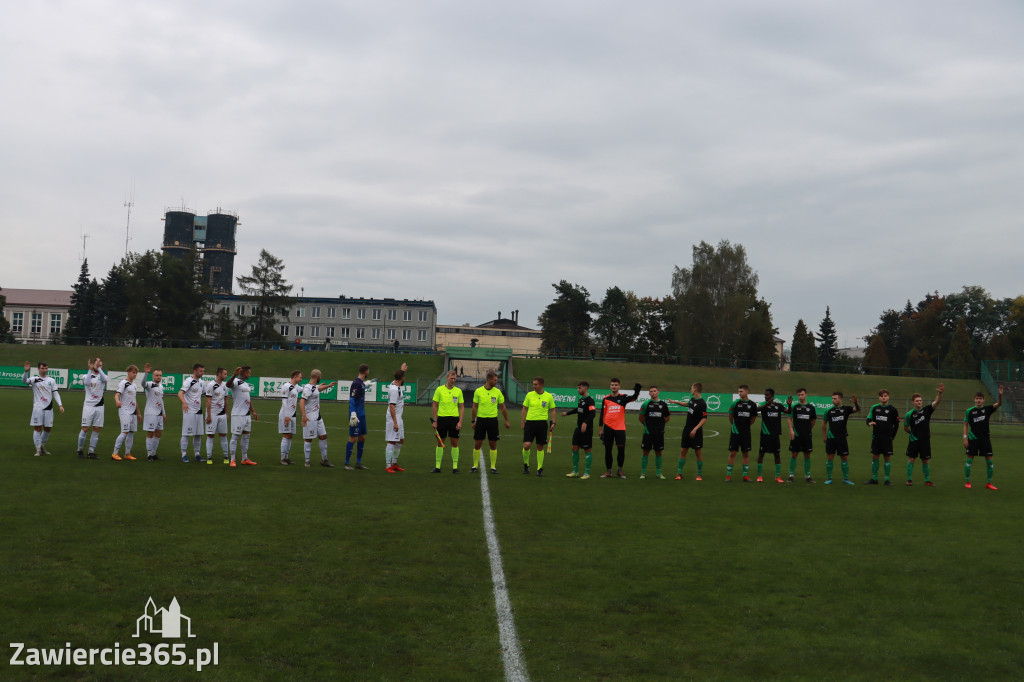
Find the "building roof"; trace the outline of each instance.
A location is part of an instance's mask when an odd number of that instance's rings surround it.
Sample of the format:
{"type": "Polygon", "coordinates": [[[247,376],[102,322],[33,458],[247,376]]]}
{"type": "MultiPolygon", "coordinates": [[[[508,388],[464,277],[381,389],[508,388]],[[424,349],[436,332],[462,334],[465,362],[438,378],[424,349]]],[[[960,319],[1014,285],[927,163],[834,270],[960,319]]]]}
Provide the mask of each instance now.
{"type": "MultiPolygon", "coordinates": [[[[287,296],[293,304],[311,304],[334,305],[351,304],[384,305],[437,308],[433,300],[419,300],[384,298],[361,298],[340,296],[336,298],[305,296],[287,296]]],[[[209,299],[219,301],[229,301],[252,302],[252,298],[238,294],[212,294],[209,299]]]]}
{"type": "Polygon", "coordinates": [[[6,296],[6,304],[10,306],[31,307],[70,307],[72,291],[68,290],[27,289],[0,288],[0,295],[6,296]]]}
{"type": "Polygon", "coordinates": [[[498,318],[478,325],[479,328],[496,328],[512,330],[538,331],[519,325],[517,321],[511,319],[498,317],[498,318]]]}

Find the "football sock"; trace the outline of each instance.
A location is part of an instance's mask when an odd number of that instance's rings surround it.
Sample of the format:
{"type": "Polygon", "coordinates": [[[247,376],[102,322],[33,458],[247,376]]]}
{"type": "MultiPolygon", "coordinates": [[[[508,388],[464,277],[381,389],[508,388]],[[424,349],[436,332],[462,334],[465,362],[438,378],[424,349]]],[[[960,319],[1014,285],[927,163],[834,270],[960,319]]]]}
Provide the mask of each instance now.
{"type": "Polygon", "coordinates": [[[180,440],[180,448],[182,457],[186,457],[188,450],[188,436],[182,436],[180,440]]]}
{"type": "Polygon", "coordinates": [[[305,462],[309,462],[311,457],[311,451],[312,445],[311,441],[304,441],[304,445],[303,449],[304,455],[305,462]]]}
{"type": "Polygon", "coordinates": [[[763,474],[763,462],[759,460],[757,463],[757,470],[758,476],[762,476],[763,474]]]}
{"type": "Polygon", "coordinates": [[[913,460],[912,460],[906,464],[906,478],[908,481],[913,479],[913,473],[914,465],[913,460]]]}
{"type": "Polygon", "coordinates": [[[348,441],[346,445],[345,462],[347,466],[350,462],[353,446],[354,445],[352,441],[348,441]]]}
{"type": "Polygon", "coordinates": [[[803,461],[804,463],[804,469],[805,477],[809,478],[811,475],[811,461],[809,457],[805,457],[803,461]]]}
{"type": "Polygon", "coordinates": [[[749,473],[749,465],[745,464],[746,465],[742,465],[742,472],[744,477],[747,477],[749,473]]]}
{"type": "Polygon", "coordinates": [[[657,455],[656,453],[655,460],[656,474],[660,476],[662,473],[662,465],[663,459],[662,455],[657,455]]]}
{"type": "MultiPolygon", "coordinates": [[[[387,467],[390,467],[392,463],[393,450],[393,446],[390,442],[386,446],[385,458],[387,467]]],[[[306,458],[308,461],[308,453],[306,458]]]]}
{"type": "Polygon", "coordinates": [[[578,449],[571,452],[572,466],[573,473],[578,473],[580,457],[578,449]]]}
{"type": "Polygon", "coordinates": [[[967,457],[965,461],[964,469],[965,481],[970,482],[972,466],[973,462],[973,458],[967,457]]]}
{"type": "Polygon", "coordinates": [[[153,449],[153,437],[147,435],[146,442],[146,448],[147,456],[151,456],[153,449]]]}
{"type": "Polygon", "coordinates": [[[221,435],[221,440],[222,452],[225,457],[227,457],[229,448],[228,438],[227,435],[221,435]]]}
{"type": "Polygon", "coordinates": [[[831,480],[833,476],[834,461],[830,459],[826,459],[826,479],[831,480]]]}
{"type": "Polygon", "coordinates": [[[524,466],[529,464],[529,456],[530,452],[529,449],[524,449],[522,452],[524,466]]]}
{"type": "Polygon", "coordinates": [[[731,476],[733,472],[734,466],[733,464],[727,464],[727,476],[731,476]]]}
{"type": "Polygon", "coordinates": [[[194,453],[198,458],[201,454],[202,448],[202,435],[195,435],[193,438],[193,449],[194,453]]]}
{"type": "Polygon", "coordinates": [[[613,464],[612,449],[612,445],[611,441],[606,441],[605,446],[605,462],[606,468],[609,472],[611,469],[613,464]]]}
{"type": "Polygon", "coordinates": [[[115,453],[119,452],[126,439],[126,433],[120,433],[115,442],[114,454],[115,453]]]}
{"type": "Polygon", "coordinates": [[[538,447],[537,452],[537,469],[539,470],[543,469],[545,453],[545,449],[542,447],[538,447]]]}
{"type": "Polygon", "coordinates": [[[85,444],[87,433],[86,431],[80,431],[78,436],[77,449],[82,450],[85,444]]]}
{"type": "Polygon", "coordinates": [[[130,454],[133,446],[134,438],[134,433],[130,431],[127,435],[125,443],[125,453],[130,454]]]}
{"type": "Polygon", "coordinates": [[[703,460],[698,460],[697,463],[697,474],[698,476],[702,476],[703,464],[703,460]]]}
{"type": "Polygon", "coordinates": [[[236,453],[238,444],[239,434],[233,434],[231,438],[229,448],[230,460],[235,461],[236,457],[236,453]]]}
{"type": "Polygon", "coordinates": [[[496,470],[496,464],[498,453],[497,449],[490,449],[489,453],[491,468],[496,470]]]}
{"type": "Polygon", "coordinates": [[[992,459],[986,459],[987,478],[987,482],[991,483],[993,477],[994,469],[994,463],[992,459]]]}
{"type": "Polygon", "coordinates": [[[849,479],[849,462],[844,460],[845,461],[841,461],[841,468],[844,481],[849,479]]]}
{"type": "Polygon", "coordinates": [[[322,461],[328,461],[328,443],[327,439],[319,439],[319,446],[320,454],[322,461]]]}
{"type": "Polygon", "coordinates": [[[39,451],[41,444],[41,432],[39,431],[33,430],[33,442],[36,450],[39,451]]]}
{"type": "Polygon", "coordinates": [[[460,451],[460,447],[453,447],[451,450],[451,454],[453,462],[453,468],[457,469],[459,465],[460,451]]]}
{"type": "Polygon", "coordinates": [[[778,461],[775,464],[775,475],[777,478],[782,476],[781,475],[781,463],[782,462],[778,461]]]}
{"type": "Polygon", "coordinates": [[[641,475],[645,476],[649,459],[648,455],[641,455],[641,475]]]}
{"type": "Polygon", "coordinates": [[[873,481],[878,479],[879,463],[879,459],[873,459],[871,469],[872,473],[871,477],[873,481]]]}
{"type": "Polygon", "coordinates": [[[41,445],[45,445],[47,442],[50,436],[51,432],[44,429],[41,433],[41,445]]]}
{"type": "Polygon", "coordinates": [[[886,460],[883,467],[884,471],[884,477],[886,481],[890,480],[891,468],[891,461],[886,460]]]}
{"type": "Polygon", "coordinates": [[[243,461],[248,459],[248,451],[250,438],[250,434],[246,433],[242,435],[240,440],[243,457],[243,461]]]}
{"type": "Polygon", "coordinates": [[[796,459],[795,455],[790,459],[789,470],[789,476],[792,477],[795,475],[796,465],[796,459]]]}
{"type": "Polygon", "coordinates": [[[212,459],[214,452],[215,443],[215,439],[213,435],[207,436],[207,444],[206,449],[207,453],[207,457],[212,459]]]}
{"type": "Polygon", "coordinates": [[[393,463],[396,467],[398,465],[398,461],[402,447],[401,444],[395,444],[393,447],[393,463]]]}
{"type": "Polygon", "coordinates": [[[99,437],[99,433],[93,430],[90,440],[89,451],[94,452],[98,444],[99,437]]]}
{"type": "Polygon", "coordinates": [[[678,458],[677,467],[677,475],[681,475],[685,466],[686,462],[686,458],[678,458]]]}
{"type": "Polygon", "coordinates": [[[364,453],[365,441],[357,441],[356,449],[357,453],[356,458],[357,464],[360,464],[364,453]]]}
{"type": "Polygon", "coordinates": [[[930,463],[926,460],[922,460],[922,471],[924,476],[924,480],[929,483],[930,479],[930,463]]]}
{"type": "Polygon", "coordinates": [[[588,452],[585,455],[585,472],[588,476],[591,472],[592,460],[593,458],[592,453],[588,452]]]}
{"type": "Polygon", "coordinates": [[[443,458],[444,448],[438,445],[435,449],[435,468],[440,468],[443,458]]]}
{"type": "Polygon", "coordinates": [[[473,451],[473,468],[475,469],[479,467],[479,463],[481,454],[481,450],[474,448],[473,451]]]}
{"type": "MultiPolygon", "coordinates": [[[[290,453],[291,439],[282,438],[281,445],[281,460],[287,459],[290,453]]],[[[212,458],[212,451],[210,455],[212,458]]]]}
{"type": "Polygon", "coordinates": [[[624,466],[625,458],[625,446],[618,446],[617,465],[620,470],[624,466]]]}

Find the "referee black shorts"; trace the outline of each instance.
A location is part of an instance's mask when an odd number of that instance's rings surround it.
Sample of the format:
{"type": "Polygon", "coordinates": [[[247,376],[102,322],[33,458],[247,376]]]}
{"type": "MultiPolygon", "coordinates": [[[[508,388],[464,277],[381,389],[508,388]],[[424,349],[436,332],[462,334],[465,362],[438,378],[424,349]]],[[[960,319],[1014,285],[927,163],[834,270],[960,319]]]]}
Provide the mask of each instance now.
{"type": "Polygon", "coordinates": [[[492,441],[496,441],[500,439],[499,430],[499,424],[498,417],[478,417],[475,422],[474,427],[474,440],[479,441],[485,440],[492,441]]]}
{"type": "Polygon", "coordinates": [[[437,430],[438,434],[442,439],[449,438],[459,439],[459,430],[457,426],[460,419],[456,416],[437,417],[437,430]]]}
{"type": "Polygon", "coordinates": [[[546,445],[548,438],[549,429],[547,420],[529,420],[525,422],[523,441],[525,443],[536,442],[538,446],[546,445]]]}

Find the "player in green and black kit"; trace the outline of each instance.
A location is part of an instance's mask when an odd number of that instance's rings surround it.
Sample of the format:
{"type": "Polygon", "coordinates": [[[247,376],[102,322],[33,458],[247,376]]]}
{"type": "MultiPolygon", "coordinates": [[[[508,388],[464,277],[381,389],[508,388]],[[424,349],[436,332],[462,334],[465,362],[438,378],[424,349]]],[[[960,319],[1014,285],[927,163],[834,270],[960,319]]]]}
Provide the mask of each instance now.
{"type": "Polygon", "coordinates": [[[589,382],[581,381],[577,385],[579,397],[576,409],[563,413],[563,418],[575,413],[577,417],[577,425],[572,437],[572,471],[565,476],[571,478],[578,478],[585,480],[590,478],[592,458],[593,424],[596,413],[596,405],[594,399],[589,396],[589,382]],[[585,470],[583,474],[579,475],[579,451],[582,447],[585,453],[585,470]]]}
{"type": "Polygon", "coordinates": [[[1001,405],[1004,392],[1004,388],[1001,384],[998,389],[998,400],[990,406],[984,406],[984,393],[978,392],[975,397],[975,407],[968,409],[965,414],[964,431],[964,443],[966,450],[965,473],[965,488],[971,488],[971,473],[974,457],[979,455],[985,457],[987,468],[987,480],[986,489],[997,490],[992,481],[994,466],[992,461],[993,453],[990,437],[990,417],[1001,405]]]}
{"type": "Polygon", "coordinates": [[[757,404],[749,399],[749,387],[745,384],[738,386],[738,398],[729,409],[728,416],[731,427],[727,468],[726,482],[731,481],[735,458],[738,451],[742,451],[742,460],[743,482],[750,482],[749,471],[749,453],[752,446],[751,429],[759,413],[757,404]]]}
{"type": "Polygon", "coordinates": [[[930,461],[931,457],[930,436],[930,417],[941,401],[944,388],[944,384],[940,383],[935,400],[928,405],[923,405],[923,396],[919,393],[913,393],[912,398],[913,409],[907,412],[904,419],[904,429],[909,435],[909,439],[906,454],[908,458],[906,482],[907,487],[913,485],[913,469],[916,458],[920,455],[926,487],[935,487],[930,478],[930,461]]]}
{"type": "Polygon", "coordinates": [[[849,454],[847,421],[851,415],[860,411],[858,399],[856,395],[851,396],[853,407],[843,406],[843,396],[842,392],[837,391],[832,394],[833,407],[826,412],[823,419],[823,434],[827,459],[826,464],[826,476],[825,485],[831,485],[834,465],[834,456],[838,454],[841,460],[841,469],[843,477],[843,483],[847,485],[855,485],[849,478],[849,465],[848,458],[849,454]]]}
{"type": "Polygon", "coordinates": [[[659,389],[655,386],[649,386],[650,399],[641,406],[639,418],[644,430],[642,441],[641,473],[640,478],[645,479],[650,450],[655,450],[656,477],[663,480],[665,479],[662,473],[662,455],[664,447],[665,428],[670,418],[668,403],[659,399],[659,389]]]}
{"type": "Polygon", "coordinates": [[[677,474],[674,480],[682,480],[682,472],[685,465],[687,452],[691,447],[695,450],[697,462],[697,471],[696,480],[701,482],[703,463],[702,451],[703,445],[703,427],[707,420],[707,404],[702,398],[702,384],[698,382],[691,385],[691,398],[684,401],[668,400],[667,402],[686,407],[688,411],[681,439],[681,451],[677,467],[677,474]]]}
{"type": "Polygon", "coordinates": [[[879,456],[884,457],[884,483],[887,487],[892,485],[890,478],[891,470],[891,457],[893,453],[893,439],[899,428],[900,417],[895,407],[889,404],[890,394],[886,389],[881,389],[878,394],[880,402],[870,408],[866,421],[873,428],[871,449],[872,459],[872,477],[866,484],[873,485],[878,485],[879,456]]]}
{"type": "Polygon", "coordinates": [[[796,459],[798,453],[802,452],[804,456],[805,479],[807,483],[814,483],[811,474],[811,467],[810,456],[813,451],[812,439],[813,427],[817,417],[815,407],[807,402],[807,392],[804,387],[797,390],[798,403],[792,406],[788,422],[791,441],[790,445],[791,457],[788,482],[792,483],[795,477],[796,459]]]}
{"type": "Polygon", "coordinates": [[[775,390],[768,387],[765,391],[765,402],[760,409],[762,423],[757,464],[757,482],[763,482],[763,461],[766,453],[773,453],[775,462],[775,483],[781,483],[785,482],[781,477],[781,418],[783,414],[789,414],[792,397],[788,396],[786,405],[775,401],[775,390]]]}

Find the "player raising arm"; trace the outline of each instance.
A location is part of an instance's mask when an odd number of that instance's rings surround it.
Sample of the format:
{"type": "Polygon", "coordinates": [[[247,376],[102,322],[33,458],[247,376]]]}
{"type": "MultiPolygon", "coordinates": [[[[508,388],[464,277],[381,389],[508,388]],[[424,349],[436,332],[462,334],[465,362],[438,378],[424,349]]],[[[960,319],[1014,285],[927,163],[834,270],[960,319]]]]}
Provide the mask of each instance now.
{"type": "Polygon", "coordinates": [[[685,401],[669,400],[667,402],[687,408],[687,415],[681,438],[681,448],[675,480],[682,480],[682,472],[686,462],[687,453],[690,448],[694,449],[697,461],[697,473],[695,480],[702,481],[703,458],[702,454],[703,442],[703,427],[707,421],[707,403],[702,398],[702,383],[696,382],[690,386],[691,397],[685,401]]]}
{"type": "Polygon", "coordinates": [[[53,405],[55,401],[63,415],[64,411],[56,382],[48,374],[48,365],[44,361],[37,364],[38,376],[30,376],[31,363],[26,360],[22,381],[33,389],[33,406],[30,423],[33,428],[33,440],[35,448],[35,456],[46,454],[52,454],[44,447],[49,438],[53,423],[53,405]]]}
{"type": "Polygon", "coordinates": [[[930,478],[930,461],[931,457],[930,438],[930,420],[933,413],[941,401],[944,390],[944,384],[940,383],[934,400],[929,405],[924,405],[922,396],[918,393],[912,394],[912,401],[913,409],[907,412],[904,421],[904,430],[909,436],[906,454],[908,460],[907,465],[906,486],[913,485],[913,471],[915,460],[919,456],[922,462],[922,469],[926,487],[935,487],[930,478]]]}
{"type": "Polygon", "coordinates": [[[328,468],[335,468],[328,458],[328,449],[326,428],[320,413],[320,393],[328,390],[335,386],[337,381],[326,384],[320,384],[322,373],[318,368],[311,371],[310,382],[303,388],[298,407],[301,416],[303,433],[305,466],[310,466],[312,440],[317,437],[321,460],[321,466],[328,468]]]}
{"type": "Polygon", "coordinates": [[[229,446],[230,459],[229,466],[236,467],[236,453],[241,447],[241,464],[252,466],[258,464],[248,457],[248,452],[252,420],[258,420],[258,416],[252,407],[251,392],[252,388],[246,381],[251,375],[251,367],[246,365],[235,368],[233,375],[227,380],[227,386],[232,395],[231,425],[232,437],[229,446]]]}
{"type": "Polygon", "coordinates": [[[85,397],[83,405],[81,431],[78,437],[77,453],[79,458],[97,459],[95,452],[98,443],[99,433],[104,425],[104,395],[108,382],[108,376],[102,371],[102,361],[99,357],[89,359],[88,364],[89,370],[83,379],[83,385],[85,392],[85,397]],[[89,441],[88,454],[83,453],[88,432],[91,427],[92,435],[89,441]]]}
{"type": "Polygon", "coordinates": [[[992,490],[998,490],[992,483],[994,468],[992,459],[993,453],[990,437],[990,420],[993,413],[1001,406],[1004,392],[1004,388],[1001,384],[998,388],[998,400],[990,406],[984,406],[984,393],[978,392],[975,396],[975,407],[966,410],[963,433],[964,445],[966,450],[965,471],[965,488],[971,488],[971,473],[974,456],[985,456],[987,469],[987,479],[986,488],[992,490]]]}

